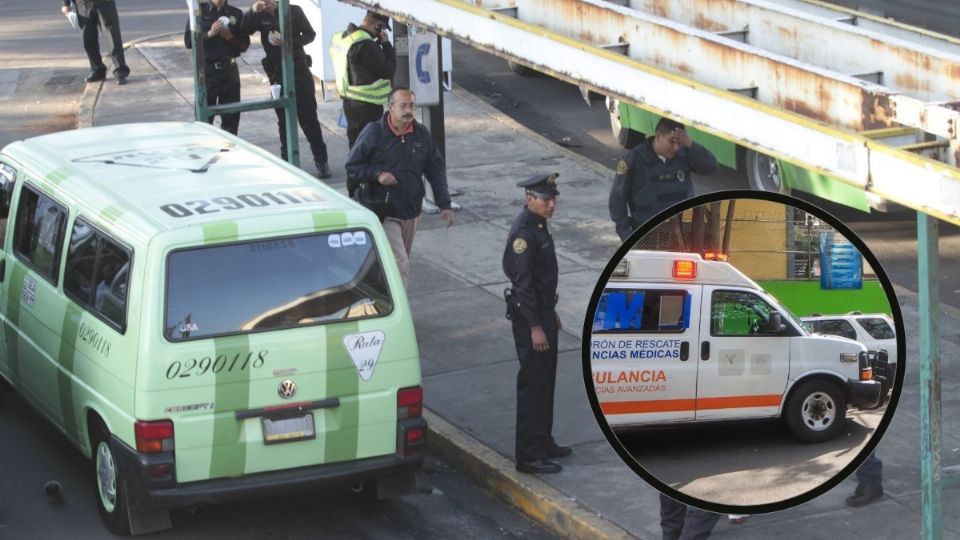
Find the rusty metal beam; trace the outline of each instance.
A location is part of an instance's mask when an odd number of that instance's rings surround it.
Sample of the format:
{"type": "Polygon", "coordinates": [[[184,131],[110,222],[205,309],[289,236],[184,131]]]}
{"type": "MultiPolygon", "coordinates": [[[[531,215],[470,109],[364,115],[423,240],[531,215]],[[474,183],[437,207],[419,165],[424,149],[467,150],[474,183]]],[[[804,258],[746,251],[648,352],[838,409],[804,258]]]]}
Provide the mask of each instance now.
{"type": "MultiPolygon", "coordinates": [[[[611,39],[600,22],[584,18],[599,1],[566,2],[564,6],[578,8],[564,16],[581,22],[575,39],[566,32],[526,22],[526,5],[546,6],[546,0],[516,2],[519,19],[510,18],[464,1],[452,0],[345,0],[349,3],[383,12],[403,22],[424,27],[505,58],[531,66],[550,75],[693,125],[765,154],[826,174],[895,202],[960,225],[960,170],[877,142],[834,123],[818,122],[780,107],[761,103],[720,88],[749,86],[738,84],[706,84],[689,76],[673,73],[595,46],[611,39]],[[590,37],[590,28],[604,39],[590,37]]],[[[624,8],[614,6],[595,12],[607,21],[626,22],[624,8]]],[[[655,36],[640,36],[636,41],[625,35],[632,56],[640,43],[656,41],[655,36]]],[[[663,28],[668,36],[677,29],[657,19],[648,29],[663,28]]],[[[704,40],[723,40],[702,31],[694,37],[704,40]]],[[[858,81],[849,88],[869,88],[870,84],[858,81]]],[[[849,113],[854,104],[833,104],[849,113]]],[[[668,43],[663,50],[675,55],[675,44],[668,43]]],[[[735,49],[744,45],[732,42],[728,45],[735,49]]],[[[489,0],[475,2],[486,6],[489,0]]]]}

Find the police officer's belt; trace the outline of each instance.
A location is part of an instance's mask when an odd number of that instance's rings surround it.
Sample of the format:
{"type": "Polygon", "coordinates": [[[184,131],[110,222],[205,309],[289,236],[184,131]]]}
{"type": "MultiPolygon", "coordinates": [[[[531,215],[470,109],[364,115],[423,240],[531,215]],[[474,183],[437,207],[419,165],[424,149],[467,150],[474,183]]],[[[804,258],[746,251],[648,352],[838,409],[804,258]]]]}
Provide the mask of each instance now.
{"type": "Polygon", "coordinates": [[[212,65],[214,69],[220,71],[225,70],[236,64],[235,58],[228,58],[214,61],[210,60],[206,61],[207,65],[212,65]]]}

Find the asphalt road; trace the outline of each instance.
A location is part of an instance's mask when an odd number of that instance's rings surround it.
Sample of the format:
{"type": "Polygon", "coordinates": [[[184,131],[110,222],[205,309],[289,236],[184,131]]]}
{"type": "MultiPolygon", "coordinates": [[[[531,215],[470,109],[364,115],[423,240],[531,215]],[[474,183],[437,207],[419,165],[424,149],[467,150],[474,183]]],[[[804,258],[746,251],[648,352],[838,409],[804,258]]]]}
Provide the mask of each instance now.
{"type": "Polygon", "coordinates": [[[885,411],[886,407],[873,411],[848,411],[844,432],[837,439],[817,444],[799,444],[779,419],[691,424],[677,427],[659,427],[628,430],[617,434],[620,441],[641,467],[662,482],[689,496],[710,502],[740,506],[771,504],[808,493],[833,478],[855,457],[869,440],[885,411]]]}

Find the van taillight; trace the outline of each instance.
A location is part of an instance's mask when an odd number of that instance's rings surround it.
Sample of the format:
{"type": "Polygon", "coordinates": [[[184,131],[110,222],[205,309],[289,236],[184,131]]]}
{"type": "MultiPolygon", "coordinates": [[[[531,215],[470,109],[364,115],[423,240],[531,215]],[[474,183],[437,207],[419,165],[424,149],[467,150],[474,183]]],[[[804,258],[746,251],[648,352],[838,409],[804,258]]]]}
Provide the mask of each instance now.
{"type": "Polygon", "coordinates": [[[136,445],[138,452],[145,453],[152,453],[169,452],[174,450],[174,431],[173,422],[169,420],[162,420],[160,421],[137,421],[135,424],[135,431],[136,445]]]}
{"type": "Polygon", "coordinates": [[[398,418],[402,419],[420,417],[422,413],[422,406],[423,396],[422,387],[416,386],[398,390],[397,398],[398,418]]]}

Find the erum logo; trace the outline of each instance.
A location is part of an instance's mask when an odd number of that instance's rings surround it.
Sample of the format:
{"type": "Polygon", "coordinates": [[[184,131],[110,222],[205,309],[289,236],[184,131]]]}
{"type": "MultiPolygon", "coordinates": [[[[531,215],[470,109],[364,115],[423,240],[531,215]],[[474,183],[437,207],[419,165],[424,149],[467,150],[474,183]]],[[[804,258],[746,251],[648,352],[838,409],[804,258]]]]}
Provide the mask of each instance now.
{"type": "Polygon", "coordinates": [[[278,393],[281,398],[285,399],[289,399],[295,395],[296,391],[296,383],[290,379],[286,379],[279,384],[278,389],[278,393]]]}

